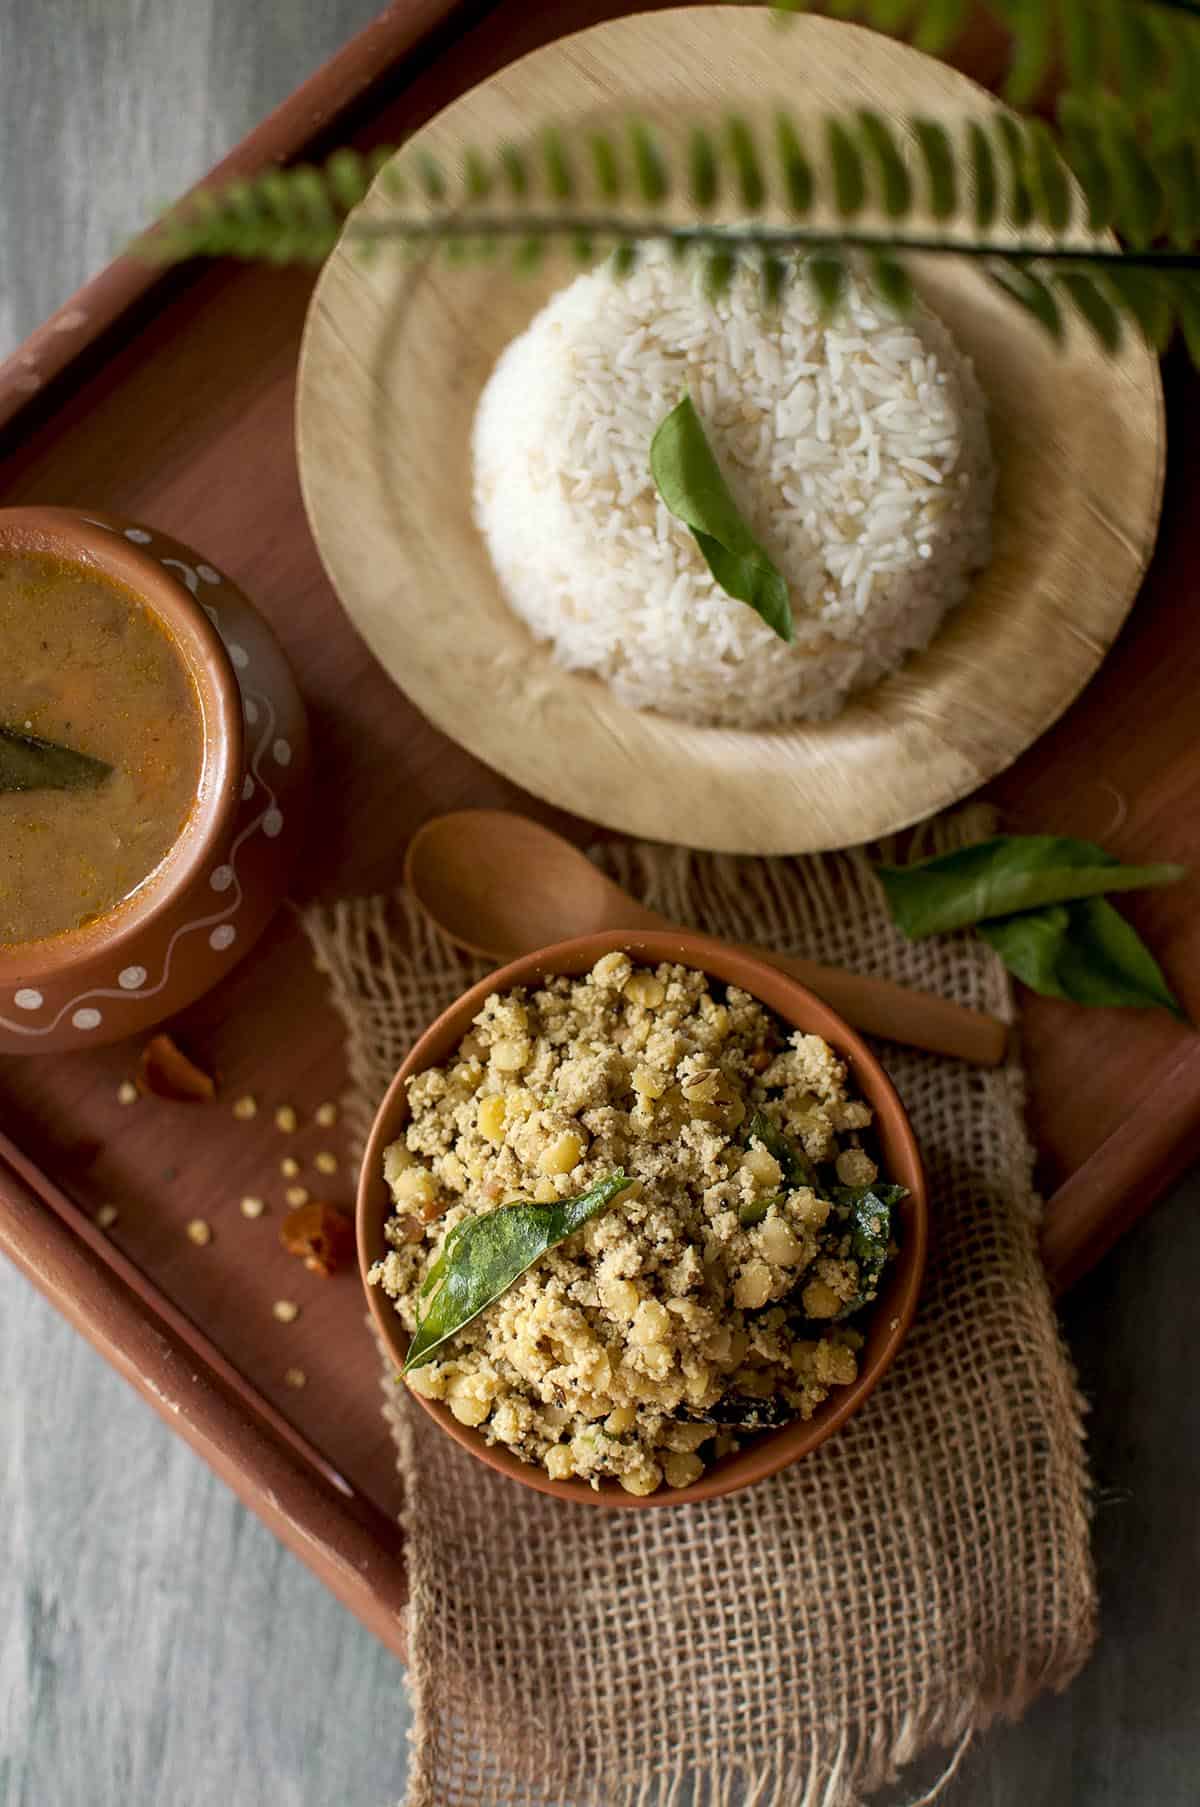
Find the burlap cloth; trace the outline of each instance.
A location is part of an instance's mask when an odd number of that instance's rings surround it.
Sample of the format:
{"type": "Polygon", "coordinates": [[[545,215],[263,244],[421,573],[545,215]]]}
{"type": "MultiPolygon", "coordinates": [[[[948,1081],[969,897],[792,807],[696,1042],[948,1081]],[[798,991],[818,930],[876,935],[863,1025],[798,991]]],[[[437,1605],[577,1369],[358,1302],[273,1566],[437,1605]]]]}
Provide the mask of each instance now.
{"type": "MultiPolygon", "coordinates": [[[[1084,1662],[1095,1632],[1081,1407],[1037,1257],[1037,1218],[1018,1067],[986,1072],[889,1046],[886,1063],[907,1105],[928,1165],[935,1242],[919,1318],[893,1369],[856,1418],[796,1467],[733,1497],[689,1508],[607,1513],[556,1503],[490,1472],[440,1434],[386,1374],[385,1398],[406,1486],[410,1676],[415,1715],[409,1807],[735,1807],[852,1807],[930,1744],[958,1745],[998,1715],[1017,1716],[1041,1689],[1064,1687],[1084,1662]]],[[[1010,1016],[1011,994],[999,960],[969,936],[908,944],[893,929],[864,862],[852,855],[801,861],[741,861],[646,846],[602,849],[601,865],[658,910],[726,937],[878,972],[1010,1016]]],[[[401,894],[311,913],[305,923],[349,1032],[350,1123],[361,1131],[416,1033],[482,970],[453,954],[401,894]]],[[[972,831],[962,818],[932,831],[942,844],[972,831]]]]}

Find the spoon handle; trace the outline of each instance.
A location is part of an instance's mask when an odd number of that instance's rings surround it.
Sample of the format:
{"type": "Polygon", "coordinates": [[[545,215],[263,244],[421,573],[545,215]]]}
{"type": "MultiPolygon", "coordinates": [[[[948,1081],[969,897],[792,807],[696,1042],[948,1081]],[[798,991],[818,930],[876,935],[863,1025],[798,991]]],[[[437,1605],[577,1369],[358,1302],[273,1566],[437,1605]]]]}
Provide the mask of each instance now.
{"type": "Polygon", "coordinates": [[[998,1066],[1006,1056],[1009,1039],[1008,1025],[991,1015],[922,990],[796,957],[772,953],[761,948],[746,947],[744,951],[797,978],[860,1031],[934,1053],[956,1057],[981,1066],[998,1066]]]}

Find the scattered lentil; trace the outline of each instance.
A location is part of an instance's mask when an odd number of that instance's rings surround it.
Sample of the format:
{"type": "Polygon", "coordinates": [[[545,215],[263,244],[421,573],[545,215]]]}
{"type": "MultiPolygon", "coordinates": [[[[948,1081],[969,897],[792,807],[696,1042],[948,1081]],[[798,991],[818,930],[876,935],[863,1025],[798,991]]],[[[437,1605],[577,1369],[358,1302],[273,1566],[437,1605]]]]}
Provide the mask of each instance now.
{"type": "Polygon", "coordinates": [[[307,1377],[304,1371],[297,1367],[289,1367],[284,1374],[284,1384],[295,1391],[305,1388],[307,1377]]]}
{"type": "Polygon", "coordinates": [[[245,1094],[236,1099],[232,1106],[232,1114],[237,1120],[247,1121],[256,1117],[258,1109],[257,1101],[253,1095],[245,1094]]]}
{"type": "Polygon", "coordinates": [[[338,1120],[338,1106],[333,1101],[327,1101],[319,1105],[314,1115],[314,1120],[319,1127],[326,1128],[334,1126],[338,1120]]]}
{"type": "Polygon", "coordinates": [[[300,1315],[300,1307],[296,1302],[286,1299],[280,1299],[275,1301],[272,1307],[272,1312],[275,1319],[284,1324],[293,1322],[300,1315]]]}
{"type": "Polygon", "coordinates": [[[331,1151],[323,1150],[316,1154],[314,1164],[317,1170],[323,1174],[334,1174],[338,1168],[338,1159],[331,1151]]]}
{"type": "Polygon", "coordinates": [[[280,1161],[280,1170],[284,1177],[295,1178],[300,1172],[300,1164],[293,1156],[287,1156],[280,1161]]]}
{"type": "Polygon", "coordinates": [[[108,1229],[118,1221],[119,1214],[117,1208],[111,1204],[103,1204],[96,1212],[95,1221],[100,1229],[108,1229]]]}
{"type": "Polygon", "coordinates": [[[240,1204],[242,1215],[248,1219],[257,1219],[263,1215],[266,1207],[263,1198],[251,1195],[247,1195],[241,1199],[240,1204]]]}
{"type": "Polygon", "coordinates": [[[301,1185],[288,1186],[285,1192],[285,1198],[288,1205],[294,1208],[303,1206],[309,1202],[310,1195],[308,1189],[301,1185]]]}
{"type": "Polygon", "coordinates": [[[186,1233],[190,1241],[198,1246],[205,1246],[212,1241],[213,1233],[210,1223],[203,1219],[197,1218],[189,1221],[186,1228],[186,1233]]]}
{"type": "Polygon", "coordinates": [[[126,1106],[136,1103],[139,1096],[138,1087],[132,1082],[127,1080],[121,1082],[118,1088],[117,1097],[120,1104],[126,1106]]]}
{"type": "Polygon", "coordinates": [[[284,1133],[290,1134],[295,1132],[298,1126],[298,1117],[294,1108],[289,1105],[282,1105],[275,1110],[274,1119],[277,1128],[284,1133]]]}

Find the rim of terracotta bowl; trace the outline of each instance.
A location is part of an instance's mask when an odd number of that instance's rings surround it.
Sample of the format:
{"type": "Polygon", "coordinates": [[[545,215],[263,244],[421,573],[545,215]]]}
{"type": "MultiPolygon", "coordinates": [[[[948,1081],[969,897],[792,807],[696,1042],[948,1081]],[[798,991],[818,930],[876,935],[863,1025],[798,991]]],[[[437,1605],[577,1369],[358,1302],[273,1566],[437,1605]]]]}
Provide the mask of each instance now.
{"type": "Polygon", "coordinates": [[[219,635],[199,604],[149,553],[115,529],[84,520],[74,509],[47,507],[0,509],[0,558],[12,553],[49,555],[99,571],[133,593],[163,627],[192,680],[201,717],[202,757],[195,802],[180,834],[159,866],[126,898],[88,924],[43,938],[0,948],[0,985],[50,982],[101,955],[107,959],[136,938],[145,925],[182,895],[215,857],[238,804],[243,758],[243,729],[240,691],[232,663],[219,635]]]}
{"type": "Polygon", "coordinates": [[[488,1445],[478,1430],[461,1425],[444,1405],[415,1394],[410,1395],[454,1441],[493,1469],[555,1498],[607,1508],[649,1508],[694,1503],[729,1494],[775,1473],[810,1452],[842,1426],[874,1390],[900,1348],[916,1311],[924,1269],[928,1236],[928,1207],[922,1159],[901,1101],[885,1071],[863,1040],[827,1005],[790,976],[726,944],[690,931],[605,932],[563,941],[512,962],[480,980],[444,1011],[415,1043],[390,1086],[372,1124],[360,1172],[356,1216],[360,1269],[373,1321],[399,1370],[409,1341],[390,1299],[366,1279],[371,1266],[387,1252],[383,1228],[392,1208],[383,1176],[382,1154],[409,1117],[405,1083],[410,1076],[444,1061],[469,1029],[471,1021],[488,995],[556,975],[581,976],[605,953],[621,950],[638,962],[674,961],[746,990],[790,1026],[822,1035],[850,1065],[853,1086],[875,1112],[874,1128],[889,1176],[910,1189],[901,1211],[903,1233],[898,1256],[868,1324],[862,1365],[855,1383],[840,1389],[806,1421],[798,1420],[755,1436],[741,1450],[714,1463],[697,1481],[680,1490],[663,1486],[646,1497],[628,1494],[612,1479],[595,1489],[580,1480],[557,1481],[501,1444],[488,1445]]]}

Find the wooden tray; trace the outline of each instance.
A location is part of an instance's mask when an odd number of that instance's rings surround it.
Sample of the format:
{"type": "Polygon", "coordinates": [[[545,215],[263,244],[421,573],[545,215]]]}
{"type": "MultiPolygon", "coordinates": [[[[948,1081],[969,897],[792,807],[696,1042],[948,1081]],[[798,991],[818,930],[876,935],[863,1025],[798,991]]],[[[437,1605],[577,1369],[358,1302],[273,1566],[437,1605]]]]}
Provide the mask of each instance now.
{"type": "MultiPolygon", "coordinates": [[[[127,1048],[0,1062],[0,1246],[364,1621],[398,1651],[405,1586],[393,1452],[380,1413],[379,1368],[354,1272],[319,1281],[278,1249],[286,1142],[273,1127],[273,1106],[291,1102],[309,1125],[290,1139],[310,1176],[313,1151],[335,1146],[343,1164],[328,1193],[348,1204],[353,1184],[340,1134],[311,1127],[311,1111],[343,1085],[342,1040],[292,912],[284,911],[251,960],[175,1025],[180,1039],[221,1072],[222,1102],[209,1108],[117,1101],[135,1052],[127,1048]],[[235,1122],[227,1105],[243,1091],[258,1095],[259,1117],[235,1122]],[[249,1223],[237,1205],[246,1192],[268,1198],[270,1215],[249,1223]],[[199,1215],[215,1228],[209,1248],[191,1245],[183,1226],[199,1215]],[[297,1299],[303,1315],[285,1327],[270,1314],[275,1299],[297,1299]],[[91,1219],[106,1202],[120,1211],[107,1235],[91,1219]],[[308,1377],[300,1392],[284,1382],[292,1366],[308,1377]]],[[[468,758],[422,721],[372,662],[323,579],[302,514],[291,439],[296,352],[312,274],[228,265],[159,275],[122,259],[50,320],[0,371],[0,501],[104,505],[184,537],[234,576],[266,610],[293,660],[311,710],[316,752],[315,835],[294,887],[299,903],[394,885],[409,833],[430,814],[465,805],[541,808],[468,758]]],[[[1162,544],[1129,628],[1078,706],[992,790],[1014,828],[1095,835],[1119,853],[1200,863],[1200,759],[1192,752],[1200,650],[1192,619],[1200,576],[1186,502],[1200,474],[1200,383],[1181,362],[1168,367],[1171,461],[1162,544]]],[[[1032,1116],[1049,1195],[1045,1253],[1055,1285],[1069,1284],[1200,1150],[1200,1040],[1164,1017],[1086,1012],[1034,999],[1025,1018],[1032,1116]]],[[[450,8],[446,0],[400,0],[265,123],[214,175],[323,150],[339,138],[391,143],[475,80],[555,35],[631,9],[597,0],[450,8]]],[[[1129,904],[1187,1002],[1200,1013],[1200,915],[1192,882],[1129,904]]],[[[995,79],[1002,61],[995,36],[977,31],[957,59],[980,80],[995,79]]],[[[587,825],[549,817],[582,841],[587,825]]]]}

